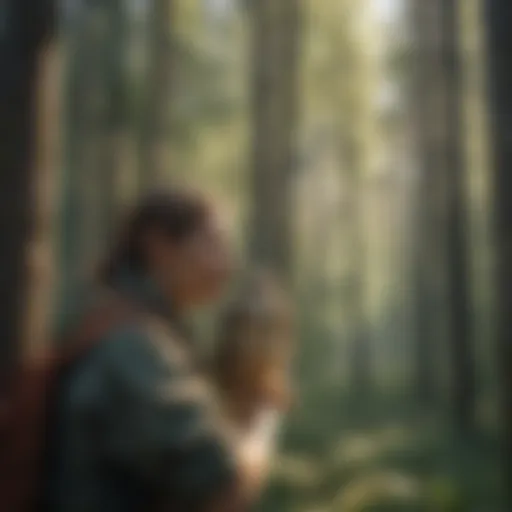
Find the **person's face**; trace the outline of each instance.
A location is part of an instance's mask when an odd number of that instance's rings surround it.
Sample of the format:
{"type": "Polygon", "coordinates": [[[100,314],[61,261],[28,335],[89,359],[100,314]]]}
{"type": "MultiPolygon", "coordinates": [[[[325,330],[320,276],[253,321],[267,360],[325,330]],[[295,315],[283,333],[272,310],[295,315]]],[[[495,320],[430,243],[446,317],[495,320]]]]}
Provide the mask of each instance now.
{"type": "Polygon", "coordinates": [[[225,231],[216,218],[211,218],[202,226],[184,240],[176,244],[164,238],[159,248],[160,252],[159,257],[160,276],[164,288],[173,300],[179,302],[181,306],[189,308],[208,304],[218,298],[230,276],[232,267],[232,259],[225,231]]]}

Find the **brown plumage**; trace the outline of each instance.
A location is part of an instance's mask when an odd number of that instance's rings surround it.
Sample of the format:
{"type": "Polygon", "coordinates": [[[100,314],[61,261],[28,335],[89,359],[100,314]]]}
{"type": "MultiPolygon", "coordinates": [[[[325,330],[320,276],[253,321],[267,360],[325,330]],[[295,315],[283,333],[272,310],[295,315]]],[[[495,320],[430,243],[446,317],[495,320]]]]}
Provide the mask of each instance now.
{"type": "Polygon", "coordinates": [[[213,365],[214,378],[219,387],[222,400],[229,414],[240,422],[249,422],[261,406],[269,406],[286,409],[290,400],[290,380],[289,369],[293,348],[293,315],[289,298],[278,282],[271,274],[261,271],[252,275],[243,283],[227,306],[221,318],[213,365]]]}

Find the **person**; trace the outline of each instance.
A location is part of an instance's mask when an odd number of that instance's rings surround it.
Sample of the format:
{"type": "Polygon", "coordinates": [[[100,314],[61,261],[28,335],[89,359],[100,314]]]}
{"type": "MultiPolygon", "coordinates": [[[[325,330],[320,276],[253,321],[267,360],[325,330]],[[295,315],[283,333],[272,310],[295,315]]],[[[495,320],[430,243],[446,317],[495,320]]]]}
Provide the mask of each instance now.
{"type": "Polygon", "coordinates": [[[132,213],[118,243],[100,274],[101,291],[97,302],[105,301],[106,296],[115,296],[132,305],[132,314],[98,340],[93,349],[73,367],[59,383],[56,411],[50,424],[43,510],[58,512],[99,512],[169,510],[180,512],[226,512],[244,510],[258,494],[266,472],[267,463],[264,454],[246,450],[243,438],[231,435],[230,426],[216,406],[207,378],[199,365],[183,319],[193,309],[217,300],[229,278],[232,267],[228,244],[212,206],[197,192],[177,189],[148,195],[132,213]]]}
{"type": "Polygon", "coordinates": [[[290,365],[293,354],[293,314],[289,298],[280,284],[273,275],[266,271],[260,271],[249,275],[232,299],[225,308],[219,327],[218,338],[215,344],[212,365],[213,380],[216,384],[223,412],[237,428],[239,435],[248,440],[245,444],[247,450],[262,451],[270,458],[273,452],[283,414],[287,411],[291,403],[291,378],[290,365]]]}

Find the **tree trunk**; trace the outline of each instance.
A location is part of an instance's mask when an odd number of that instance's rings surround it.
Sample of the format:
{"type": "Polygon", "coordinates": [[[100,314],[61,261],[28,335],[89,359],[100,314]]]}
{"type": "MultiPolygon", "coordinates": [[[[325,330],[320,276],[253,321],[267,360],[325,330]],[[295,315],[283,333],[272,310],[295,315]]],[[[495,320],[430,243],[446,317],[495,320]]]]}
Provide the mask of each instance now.
{"type": "Polygon", "coordinates": [[[463,94],[461,83],[462,72],[460,58],[458,6],[457,0],[442,0],[442,22],[440,28],[442,40],[442,48],[444,72],[444,140],[446,148],[447,219],[448,283],[449,346],[452,404],[455,422],[462,428],[472,427],[474,418],[475,396],[475,381],[474,360],[471,335],[471,318],[470,277],[468,261],[469,247],[467,236],[468,221],[466,180],[464,150],[464,134],[461,109],[463,94]]]}
{"type": "Polygon", "coordinates": [[[122,179],[127,171],[123,166],[122,158],[126,143],[127,105],[127,72],[125,54],[127,39],[127,20],[126,6],[124,0],[109,0],[101,4],[83,4],[66,25],[68,54],[67,59],[65,126],[65,164],[63,178],[60,254],[60,288],[57,324],[59,329],[65,327],[80,301],[80,284],[91,277],[110,240],[115,224],[119,217],[122,197],[122,179]]]}
{"type": "Polygon", "coordinates": [[[444,306],[445,300],[443,286],[445,278],[446,245],[445,232],[446,211],[443,142],[439,129],[442,117],[440,109],[442,74],[439,32],[440,15],[438,2],[418,0],[411,3],[410,10],[413,43],[415,48],[411,94],[412,127],[414,131],[417,177],[415,189],[416,211],[413,260],[415,335],[416,396],[423,405],[432,405],[437,395],[439,376],[437,358],[441,341],[444,337],[444,306]]]}
{"type": "Polygon", "coordinates": [[[124,0],[108,0],[104,7],[104,31],[102,39],[102,47],[101,86],[104,102],[100,118],[101,149],[97,187],[101,212],[101,228],[100,236],[103,248],[110,242],[118,220],[122,203],[122,174],[128,171],[122,167],[122,160],[127,140],[128,108],[127,72],[126,61],[127,33],[127,14],[124,0]]]}
{"type": "Polygon", "coordinates": [[[156,186],[164,179],[171,163],[169,146],[172,129],[174,86],[173,88],[174,43],[172,32],[172,25],[174,18],[174,0],[153,0],[150,2],[148,64],[144,102],[141,122],[139,172],[140,189],[144,191],[156,186]]]}
{"type": "Polygon", "coordinates": [[[298,65],[298,39],[300,19],[299,0],[261,0],[253,3],[253,28],[252,41],[254,66],[252,100],[253,130],[253,148],[251,186],[252,202],[249,223],[250,236],[249,249],[253,262],[270,267],[287,280],[292,277],[292,248],[293,244],[292,225],[293,215],[292,181],[294,166],[295,142],[295,131],[297,123],[298,65]]]}
{"type": "Polygon", "coordinates": [[[493,175],[494,189],[496,252],[496,315],[497,355],[500,368],[503,423],[505,450],[503,455],[508,467],[506,487],[509,491],[512,487],[512,333],[510,325],[512,313],[512,203],[510,194],[512,190],[512,103],[509,98],[512,87],[512,63],[510,59],[512,52],[512,4],[507,0],[489,0],[485,3],[489,58],[491,123],[494,158],[494,171],[493,175]]]}
{"type": "Polygon", "coordinates": [[[338,52],[340,56],[340,75],[337,84],[337,95],[341,100],[339,111],[340,164],[342,169],[341,184],[344,190],[345,199],[342,210],[342,226],[345,251],[348,265],[345,274],[343,292],[344,297],[343,310],[348,323],[347,337],[349,368],[349,382],[355,397],[368,394],[372,386],[372,368],[371,347],[365,307],[367,275],[364,212],[365,181],[369,174],[369,153],[375,149],[370,146],[370,129],[373,113],[371,107],[372,99],[370,81],[371,58],[365,50],[365,43],[352,27],[361,25],[358,11],[347,3],[343,7],[345,14],[342,25],[336,35],[338,52]]]}
{"type": "Polygon", "coordinates": [[[99,7],[83,3],[79,10],[64,28],[67,46],[64,100],[64,166],[62,180],[62,214],[60,220],[59,261],[59,275],[60,281],[57,311],[57,325],[61,327],[66,324],[69,315],[74,309],[76,300],[75,293],[80,282],[84,280],[100,253],[99,238],[102,212],[98,190],[105,179],[100,173],[101,135],[99,122],[101,106],[101,57],[104,50],[101,46],[101,28],[99,7]]]}
{"type": "Polygon", "coordinates": [[[38,85],[37,81],[42,52],[54,30],[55,15],[53,2],[42,1],[34,5],[26,0],[11,0],[3,3],[0,12],[3,22],[0,28],[0,64],[3,71],[0,78],[0,175],[0,189],[3,193],[1,204],[0,227],[2,254],[0,264],[0,337],[1,341],[0,372],[4,373],[22,354],[21,338],[24,334],[22,323],[25,317],[27,282],[27,246],[33,230],[36,199],[33,183],[36,176],[37,129],[36,114],[38,85]]]}
{"type": "Polygon", "coordinates": [[[61,54],[58,41],[52,41],[41,54],[37,78],[38,90],[36,105],[37,124],[35,155],[35,176],[32,182],[34,208],[31,233],[27,244],[26,291],[26,301],[23,318],[22,343],[24,351],[24,358],[36,359],[48,349],[47,344],[50,339],[51,324],[56,290],[55,281],[55,254],[56,216],[59,210],[58,172],[60,164],[59,152],[60,130],[60,95],[61,73],[61,54]]]}

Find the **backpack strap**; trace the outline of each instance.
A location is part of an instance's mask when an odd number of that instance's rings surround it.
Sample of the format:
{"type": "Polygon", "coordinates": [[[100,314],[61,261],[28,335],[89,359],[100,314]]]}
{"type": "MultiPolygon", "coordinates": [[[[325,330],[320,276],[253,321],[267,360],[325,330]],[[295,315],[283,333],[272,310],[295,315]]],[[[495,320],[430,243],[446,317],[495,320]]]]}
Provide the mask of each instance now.
{"type": "Polygon", "coordinates": [[[93,349],[96,344],[101,342],[105,335],[110,331],[121,325],[124,321],[142,314],[139,306],[119,296],[112,294],[111,298],[104,303],[103,302],[85,314],[81,321],[77,325],[65,338],[60,349],[53,353],[53,357],[58,359],[57,364],[62,367],[74,362],[90,350],[93,349]]]}

